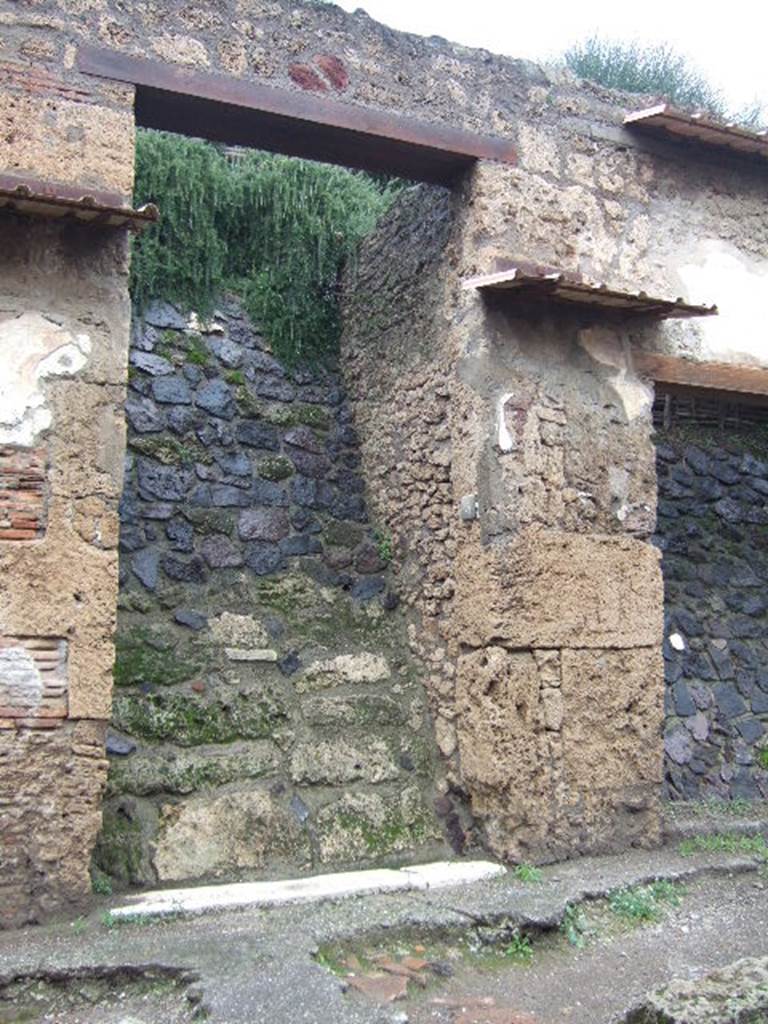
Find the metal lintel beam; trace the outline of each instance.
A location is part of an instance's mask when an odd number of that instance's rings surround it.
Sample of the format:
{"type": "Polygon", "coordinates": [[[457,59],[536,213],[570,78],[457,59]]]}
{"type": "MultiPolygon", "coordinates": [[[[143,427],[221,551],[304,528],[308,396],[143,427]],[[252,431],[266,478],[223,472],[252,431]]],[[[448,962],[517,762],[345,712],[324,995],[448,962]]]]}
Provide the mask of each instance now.
{"type": "Polygon", "coordinates": [[[136,123],[222,142],[266,150],[449,186],[479,159],[516,163],[515,149],[508,139],[481,135],[447,126],[418,120],[222,75],[133,56],[83,43],[77,51],[77,68],[83,73],[136,86],[136,123]]]}

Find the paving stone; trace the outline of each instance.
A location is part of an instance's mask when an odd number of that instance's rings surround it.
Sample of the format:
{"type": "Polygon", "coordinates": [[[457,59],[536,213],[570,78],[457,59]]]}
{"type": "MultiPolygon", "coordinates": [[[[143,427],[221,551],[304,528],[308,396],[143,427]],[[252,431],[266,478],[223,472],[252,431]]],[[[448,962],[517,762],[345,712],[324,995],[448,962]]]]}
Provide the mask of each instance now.
{"type": "Polygon", "coordinates": [[[188,382],[181,376],[173,375],[154,378],[152,382],[152,394],[155,401],[165,404],[188,405],[192,403],[192,392],[188,382]]]}
{"type": "Polygon", "coordinates": [[[158,580],[159,553],[156,549],[153,548],[140,551],[131,559],[131,567],[133,572],[147,590],[153,591],[156,589],[158,580]]]}
{"type": "Polygon", "coordinates": [[[126,401],[125,406],[126,417],[131,428],[138,433],[149,433],[162,431],[165,426],[165,420],[163,412],[148,398],[137,398],[131,397],[126,401]]]}
{"type": "Polygon", "coordinates": [[[716,705],[726,718],[730,719],[744,714],[747,710],[746,705],[741,697],[735,687],[727,683],[722,683],[713,686],[713,693],[716,705]]]}
{"type": "Polygon", "coordinates": [[[175,518],[169,521],[166,525],[165,532],[167,537],[171,542],[172,549],[177,551],[189,553],[193,551],[194,547],[194,529],[191,523],[183,519],[175,518]]]}
{"type": "Polygon", "coordinates": [[[278,451],[280,447],[280,438],[278,430],[273,425],[254,420],[245,420],[238,424],[235,433],[237,441],[246,445],[270,451],[278,451]]]}
{"type": "Polygon", "coordinates": [[[277,542],[288,535],[290,528],[287,512],[282,509],[248,509],[241,513],[238,522],[238,533],[242,540],[256,540],[277,542]]]}
{"type": "Polygon", "coordinates": [[[200,545],[201,554],[211,568],[227,568],[238,567],[243,564],[243,555],[239,548],[234,545],[228,536],[221,534],[213,534],[204,538],[200,545]]]}
{"type": "Polygon", "coordinates": [[[183,330],[186,326],[186,319],[175,306],[167,302],[161,301],[153,301],[142,315],[145,323],[159,329],[170,329],[183,330]]]}
{"type": "Polygon", "coordinates": [[[205,628],[208,622],[207,616],[195,610],[183,608],[177,608],[174,613],[174,618],[176,622],[194,631],[199,631],[205,628]]]}
{"type": "Polygon", "coordinates": [[[244,550],[245,564],[258,575],[268,575],[277,571],[281,568],[283,561],[283,556],[279,549],[274,544],[258,541],[247,544],[244,550]]]}
{"type": "Polygon", "coordinates": [[[107,755],[125,757],[137,750],[137,745],[133,740],[128,737],[123,736],[109,729],[106,737],[105,747],[107,755]]]}
{"type": "Polygon", "coordinates": [[[195,583],[201,583],[205,581],[207,575],[203,561],[200,557],[195,556],[187,560],[164,555],[160,563],[165,574],[170,578],[178,582],[195,583]]]}
{"type": "Polygon", "coordinates": [[[324,447],[317,435],[310,427],[303,425],[290,428],[284,433],[284,441],[288,446],[297,448],[317,454],[325,454],[324,447]]]}
{"type": "Polygon", "coordinates": [[[220,337],[212,336],[207,339],[208,346],[213,353],[220,362],[227,367],[233,369],[239,367],[243,361],[243,348],[228,337],[220,337]]]}
{"type": "Polygon", "coordinates": [[[375,576],[371,576],[360,580],[352,586],[351,595],[355,600],[365,603],[371,600],[376,596],[384,591],[386,586],[385,580],[381,577],[375,576]]]}
{"type": "Polygon", "coordinates": [[[130,355],[130,364],[138,369],[143,371],[153,376],[163,376],[173,373],[174,369],[173,365],[166,359],[158,355],[142,351],[137,351],[133,350],[130,355]]]}
{"type": "Polygon", "coordinates": [[[195,404],[214,416],[229,420],[234,419],[237,409],[231,390],[225,381],[221,378],[215,378],[198,388],[195,395],[195,404]]]}

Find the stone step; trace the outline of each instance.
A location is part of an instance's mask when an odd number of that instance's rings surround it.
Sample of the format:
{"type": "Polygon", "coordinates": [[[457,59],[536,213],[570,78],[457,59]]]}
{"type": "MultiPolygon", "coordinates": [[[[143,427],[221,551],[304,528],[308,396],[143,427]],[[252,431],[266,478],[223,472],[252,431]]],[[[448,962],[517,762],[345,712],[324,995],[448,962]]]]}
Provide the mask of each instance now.
{"type": "Polygon", "coordinates": [[[287,880],[234,883],[150,891],[137,896],[132,901],[109,911],[112,917],[124,919],[167,916],[179,914],[198,914],[221,909],[246,908],[267,908],[299,903],[313,903],[362,895],[442,888],[485,880],[506,875],[508,871],[501,865],[486,861],[438,862],[395,869],[378,869],[337,873],[287,880]]]}

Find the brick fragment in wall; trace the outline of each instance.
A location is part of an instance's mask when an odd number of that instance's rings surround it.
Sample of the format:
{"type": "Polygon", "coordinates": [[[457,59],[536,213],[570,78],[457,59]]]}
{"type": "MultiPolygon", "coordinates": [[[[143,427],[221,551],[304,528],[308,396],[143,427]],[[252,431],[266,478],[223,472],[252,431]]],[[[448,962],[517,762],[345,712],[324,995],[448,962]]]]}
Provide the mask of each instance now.
{"type": "Polygon", "coordinates": [[[12,728],[23,723],[27,726],[52,729],[66,719],[68,706],[67,667],[67,641],[61,638],[49,637],[20,637],[0,636],[0,728],[12,728]]]}
{"type": "Polygon", "coordinates": [[[34,540],[41,536],[45,528],[47,498],[46,489],[46,452],[44,448],[26,449],[0,445],[0,541],[25,541],[34,540]]]}

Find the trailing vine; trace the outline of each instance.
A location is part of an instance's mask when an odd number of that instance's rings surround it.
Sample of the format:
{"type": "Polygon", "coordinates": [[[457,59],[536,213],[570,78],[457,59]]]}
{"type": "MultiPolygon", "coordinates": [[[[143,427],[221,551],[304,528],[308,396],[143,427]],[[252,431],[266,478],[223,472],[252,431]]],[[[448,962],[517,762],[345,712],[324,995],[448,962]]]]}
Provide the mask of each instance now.
{"type": "Polygon", "coordinates": [[[337,288],[341,269],[390,204],[400,184],[380,181],[362,173],[255,151],[240,152],[234,161],[213,144],[145,129],[138,132],[134,202],[155,202],[161,209],[161,222],[143,233],[134,244],[130,289],[138,312],[158,297],[207,316],[225,291],[234,291],[268,338],[276,355],[289,364],[316,361],[336,351],[340,329],[337,288]]]}

